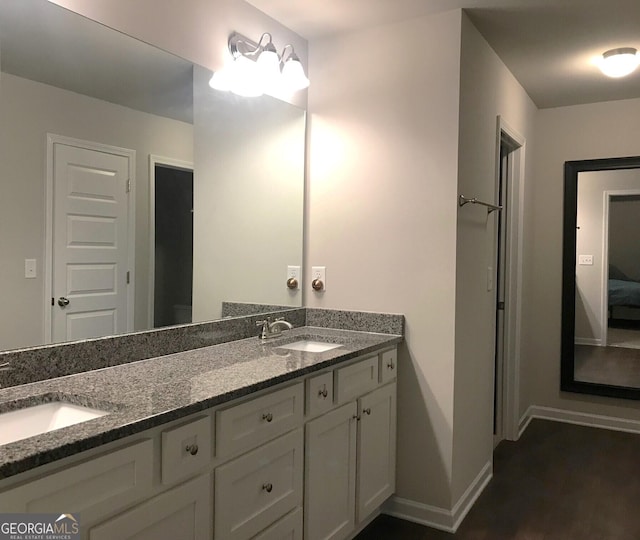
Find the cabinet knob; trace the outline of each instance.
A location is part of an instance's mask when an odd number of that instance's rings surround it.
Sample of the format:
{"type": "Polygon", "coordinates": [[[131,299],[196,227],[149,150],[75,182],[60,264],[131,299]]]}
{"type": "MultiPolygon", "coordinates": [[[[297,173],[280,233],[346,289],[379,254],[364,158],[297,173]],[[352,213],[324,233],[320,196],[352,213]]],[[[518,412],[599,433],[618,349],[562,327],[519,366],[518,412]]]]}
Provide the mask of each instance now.
{"type": "Polygon", "coordinates": [[[270,422],[273,420],[273,416],[272,413],[262,414],[262,419],[268,421],[266,422],[270,422]]]}
{"type": "Polygon", "coordinates": [[[391,370],[393,370],[395,367],[393,363],[391,362],[390,361],[387,365],[387,368],[391,370]]]}
{"type": "Polygon", "coordinates": [[[263,483],[262,489],[268,493],[271,493],[273,487],[271,483],[265,483],[264,485],[263,483]]]}
{"type": "Polygon", "coordinates": [[[325,387],[322,388],[324,389],[319,390],[318,395],[318,396],[326,399],[328,395],[328,392],[325,385],[325,387]]]}
{"type": "Polygon", "coordinates": [[[363,410],[363,413],[369,415],[371,414],[371,409],[369,408],[367,408],[363,410]]]}
{"type": "Polygon", "coordinates": [[[297,289],[298,287],[298,281],[296,278],[292,277],[290,277],[287,281],[286,283],[288,288],[291,289],[297,289]]]}
{"type": "Polygon", "coordinates": [[[198,452],[199,449],[197,444],[193,444],[191,445],[187,445],[185,449],[188,452],[193,456],[195,456],[198,452]]]}
{"type": "Polygon", "coordinates": [[[322,291],[324,288],[324,284],[322,280],[318,279],[314,279],[312,282],[312,288],[316,291],[322,291]]]}

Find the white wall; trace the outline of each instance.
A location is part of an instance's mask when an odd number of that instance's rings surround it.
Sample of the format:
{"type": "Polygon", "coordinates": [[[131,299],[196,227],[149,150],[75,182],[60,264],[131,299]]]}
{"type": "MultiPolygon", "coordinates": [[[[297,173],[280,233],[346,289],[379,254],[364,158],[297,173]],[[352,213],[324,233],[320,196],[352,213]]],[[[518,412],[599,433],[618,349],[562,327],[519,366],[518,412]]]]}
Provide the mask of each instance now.
{"type": "Polygon", "coordinates": [[[0,159],[3,194],[0,198],[0,252],[2,256],[2,278],[0,284],[2,323],[0,327],[0,350],[42,344],[44,335],[43,323],[44,311],[44,268],[46,132],[136,150],[136,278],[135,325],[137,329],[147,328],[148,276],[149,173],[148,157],[151,153],[188,161],[193,159],[193,127],[189,124],[144,113],[36,82],[2,73],[0,100],[0,159]],[[38,279],[24,279],[24,258],[37,258],[38,279]]]}
{"type": "MultiPolygon", "coordinates": [[[[492,462],[493,446],[493,407],[496,289],[487,290],[487,269],[496,270],[496,213],[488,214],[484,207],[467,205],[457,210],[456,295],[454,414],[453,503],[457,502],[485,465],[492,462]]],[[[525,186],[532,174],[531,160],[526,158],[532,148],[536,107],[526,93],[465,15],[462,20],[459,166],[458,193],[490,202],[496,200],[497,156],[497,119],[498,115],[527,142],[523,151],[526,168],[524,181],[525,186]]]]}
{"type": "MultiPolygon", "coordinates": [[[[165,0],[160,3],[156,0],[51,0],[55,3],[151,44],[212,70],[219,70],[228,60],[228,37],[233,31],[238,32],[255,41],[265,32],[270,32],[279,53],[288,42],[293,45],[304,66],[307,66],[307,41],[243,0],[165,0]]],[[[282,97],[299,106],[306,106],[306,90],[282,97]]]]}
{"type": "Polygon", "coordinates": [[[265,96],[258,98],[241,98],[228,93],[213,91],[208,85],[209,75],[206,70],[196,67],[194,79],[195,94],[194,105],[195,162],[194,183],[194,278],[193,310],[194,320],[210,320],[220,318],[222,301],[261,303],[292,306],[302,305],[302,291],[286,288],[287,265],[302,266],[304,182],[305,111],[287,103],[265,96]]]}
{"type": "MultiPolygon", "coordinates": [[[[636,169],[629,170],[583,171],[578,174],[578,195],[576,245],[576,310],[575,333],[576,343],[591,345],[606,345],[603,341],[603,328],[606,323],[606,310],[603,306],[607,259],[604,249],[605,241],[604,235],[605,229],[604,199],[606,193],[611,191],[637,193],[640,189],[640,172],[636,169]],[[593,255],[593,265],[578,265],[580,255],[593,255]]],[[[635,220],[636,227],[622,231],[617,236],[632,238],[632,252],[638,253],[638,226],[640,218],[636,213],[635,220]]]]}
{"type": "Polygon", "coordinates": [[[315,41],[310,44],[310,78],[318,82],[309,89],[310,131],[309,174],[305,268],[308,284],[311,265],[327,265],[327,292],[307,293],[307,306],[402,313],[406,316],[406,339],[400,351],[398,406],[398,496],[447,509],[451,507],[453,417],[456,225],[460,38],[461,11],[453,11],[315,41]]]}
{"type": "Polygon", "coordinates": [[[534,156],[535,173],[527,203],[527,211],[532,218],[530,226],[531,234],[526,244],[525,257],[525,297],[523,305],[523,369],[521,378],[525,392],[521,404],[521,414],[530,404],[574,411],[640,420],[640,402],[560,392],[560,347],[561,313],[563,167],[564,161],[640,155],[640,99],[618,101],[540,110],[537,116],[534,156]]]}

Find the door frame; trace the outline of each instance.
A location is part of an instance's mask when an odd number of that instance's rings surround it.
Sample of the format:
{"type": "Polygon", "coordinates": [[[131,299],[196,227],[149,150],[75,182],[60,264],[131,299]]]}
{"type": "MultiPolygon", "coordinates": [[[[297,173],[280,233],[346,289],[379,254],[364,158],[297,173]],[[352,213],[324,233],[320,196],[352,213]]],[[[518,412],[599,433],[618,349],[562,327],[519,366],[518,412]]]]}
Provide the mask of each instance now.
{"type": "Polygon", "coordinates": [[[496,134],[496,190],[500,181],[500,147],[503,133],[517,146],[510,154],[514,159],[509,160],[508,185],[506,203],[506,211],[503,216],[507,230],[505,246],[505,289],[504,338],[502,370],[502,405],[501,424],[498,428],[498,433],[505,439],[514,441],[518,439],[520,434],[520,367],[522,300],[523,252],[523,233],[524,227],[523,218],[526,139],[508,124],[502,116],[498,115],[496,134]]]}
{"type": "Polygon", "coordinates": [[[44,286],[44,344],[52,343],[52,308],[51,303],[53,284],[53,230],[54,208],[54,144],[61,144],[121,156],[128,158],[129,197],[127,201],[128,209],[128,241],[127,266],[129,273],[129,283],[127,289],[127,332],[132,332],[134,328],[135,278],[135,161],[136,154],[135,150],[64,136],[52,133],[46,133],[45,223],[44,286]]]}
{"type": "Polygon", "coordinates": [[[157,165],[184,171],[188,171],[194,174],[194,167],[193,162],[152,154],[150,154],[149,159],[149,261],[148,317],[148,327],[151,329],[155,328],[154,324],[155,290],[155,180],[155,169],[157,165]]]}
{"type": "Polygon", "coordinates": [[[614,190],[604,190],[603,195],[602,251],[601,264],[601,336],[600,345],[604,347],[608,345],[608,296],[609,242],[609,222],[611,198],[615,196],[640,196],[640,189],[616,189],[614,190]]]}

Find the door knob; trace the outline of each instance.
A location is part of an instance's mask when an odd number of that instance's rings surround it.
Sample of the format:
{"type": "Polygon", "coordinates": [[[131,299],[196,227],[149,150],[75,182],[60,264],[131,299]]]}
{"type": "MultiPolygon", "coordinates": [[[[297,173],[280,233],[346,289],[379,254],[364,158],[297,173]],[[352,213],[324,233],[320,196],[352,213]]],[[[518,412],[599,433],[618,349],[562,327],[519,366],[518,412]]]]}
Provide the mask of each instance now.
{"type": "Polygon", "coordinates": [[[69,303],[71,302],[65,297],[60,297],[58,300],[58,305],[63,308],[70,304],[69,303]]]}

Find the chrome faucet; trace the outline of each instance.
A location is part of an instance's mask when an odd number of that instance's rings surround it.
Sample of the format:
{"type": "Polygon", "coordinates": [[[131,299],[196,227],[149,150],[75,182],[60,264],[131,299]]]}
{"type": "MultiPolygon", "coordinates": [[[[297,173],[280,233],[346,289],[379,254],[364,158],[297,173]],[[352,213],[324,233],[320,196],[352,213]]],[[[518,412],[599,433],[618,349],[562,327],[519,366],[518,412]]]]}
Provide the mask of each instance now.
{"type": "Polygon", "coordinates": [[[272,323],[269,318],[261,321],[256,321],[256,326],[261,327],[261,331],[259,337],[262,340],[273,338],[281,335],[283,330],[290,330],[294,326],[283,318],[276,318],[272,323]]]}

